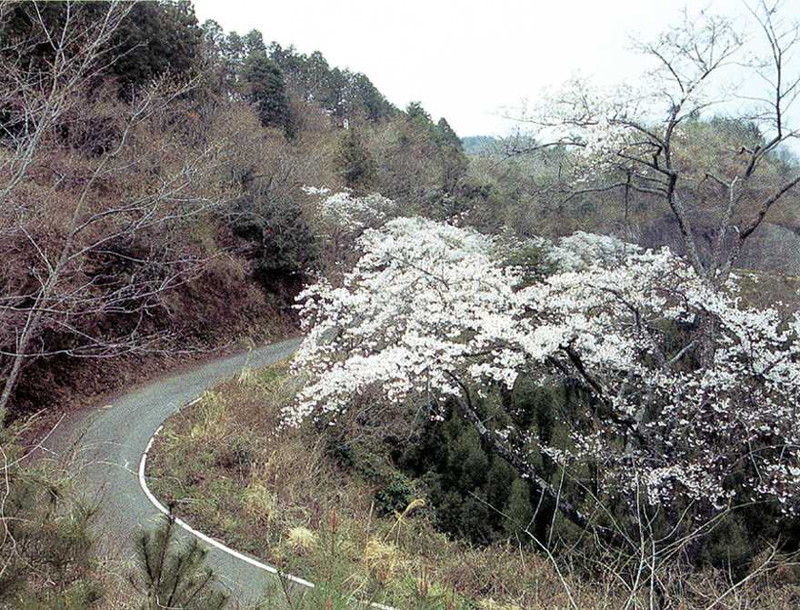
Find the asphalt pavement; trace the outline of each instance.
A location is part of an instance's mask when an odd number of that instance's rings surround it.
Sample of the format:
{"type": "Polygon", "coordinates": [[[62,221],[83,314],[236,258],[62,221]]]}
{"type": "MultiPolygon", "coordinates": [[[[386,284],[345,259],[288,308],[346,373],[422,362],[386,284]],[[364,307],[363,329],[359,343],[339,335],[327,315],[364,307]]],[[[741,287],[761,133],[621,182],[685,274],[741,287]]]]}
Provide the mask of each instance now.
{"type": "MultiPolygon", "coordinates": [[[[65,426],[49,440],[49,448],[59,451],[74,450],[79,457],[75,473],[76,488],[88,496],[99,500],[99,513],[92,527],[100,553],[126,561],[133,557],[133,542],[136,532],[156,524],[162,515],[142,489],[138,475],[140,462],[151,438],[165,419],[211,387],[245,368],[263,367],[290,356],[299,345],[300,339],[292,339],[263,347],[244,353],[212,361],[192,369],[149,383],[117,397],[111,404],[98,407],[65,426]]],[[[208,549],[207,562],[223,585],[229,589],[234,598],[245,604],[260,599],[271,581],[274,587],[276,577],[265,570],[210,545],[205,545],[208,549]]],[[[183,537],[191,534],[181,531],[183,537]]]]}

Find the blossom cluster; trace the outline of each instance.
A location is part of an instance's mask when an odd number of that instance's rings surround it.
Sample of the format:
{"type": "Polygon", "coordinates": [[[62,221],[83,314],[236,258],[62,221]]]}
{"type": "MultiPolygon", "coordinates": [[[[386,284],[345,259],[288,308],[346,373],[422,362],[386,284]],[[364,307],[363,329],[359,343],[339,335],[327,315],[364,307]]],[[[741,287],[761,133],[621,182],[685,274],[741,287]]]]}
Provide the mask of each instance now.
{"type": "Polygon", "coordinates": [[[327,225],[333,225],[346,232],[357,233],[367,228],[373,228],[377,227],[390,218],[397,215],[398,207],[394,201],[376,193],[361,196],[357,196],[348,190],[333,192],[324,188],[304,187],[303,190],[308,194],[319,198],[316,211],[319,219],[327,225]]]}
{"type": "MultiPolygon", "coordinates": [[[[369,390],[381,392],[387,400],[463,398],[466,393],[499,384],[512,388],[521,376],[549,382],[567,377],[580,382],[594,399],[578,412],[563,416],[565,429],[572,431],[566,445],[538,448],[564,466],[591,461],[600,467],[605,484],[633,492],[644,488],[650,503],[667,503],[686,498],[720,507],[730,502],[764,497],[777,500],[788,513],[800,509],[800,314],[786,321],[775,310],[747,308],[740,303],[733,281],[721,290],[709,287],[682,258],[665,249],[651,251],[608,237],[581,233],[547,244],[547,262],[556,269],[537,282],[522,282],[522,272],[504,261],[504,245],[496,238],[422,218],[398,218],[364,232],[359,242],[363,255],[337,288],[323,281],[306,289],[299,299],[306,336],[294,365],[310,374],[311,381],[284,414],[288,424],[346,410],[353,397],[369,390]]],[[[504,428],[493,432],[506,445],[518,438],[536,444],[536,434],[504,428]]]]}
{"type": "Polygon", "coordinates": [[[612,87],[600,87],[588,81],[576,78],[566,82],[555,94],[548,95],[536,110],[532,122],[542,125],[550,136],[571,146],[575,149],[579,163],[575,170],[579,172],[574,178],[578,182],[588,179],[614,165],[624,164],[622,155],[641,143],[641,135],[636,126],[644,123],[645,109],[652,110],[653,97],[652,92],[640,91],[629,84],[612,87]]]}

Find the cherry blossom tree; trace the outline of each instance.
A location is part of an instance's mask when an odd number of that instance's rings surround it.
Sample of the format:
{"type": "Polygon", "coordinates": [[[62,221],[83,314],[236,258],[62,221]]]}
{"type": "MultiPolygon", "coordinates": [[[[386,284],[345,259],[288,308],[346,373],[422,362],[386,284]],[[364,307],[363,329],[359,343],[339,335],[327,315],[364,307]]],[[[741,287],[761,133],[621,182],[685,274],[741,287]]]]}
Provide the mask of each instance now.
{"type": "Polygon", "coordinates": [[[775,172],[775,164],[786,144],[799,135],[789,122],[800,87],[800,68],[796,60],[800,26],[784,16],[780,2],[761,0],[749,12],[756,35],[747,37],[731,20],[704,11],[696,15],[684,12],[681,20],[652,41],[636,43],[636,50],[650,60],[651,69],[635,82],[602,89],[588,81],[575,78],[537,107],[516,117],[533,130],[516,154],[554,147],[574,151],[574,166],[563,173],[569,195],[619,191],[627,202],[631,198],[665,205],[678,229],[683,252],[699,277],[716,286],[724,285],[749,237],[759,228],[769,213],[800,183],[797,171],[775,172]],[[742,127],[724,143],[710,143],[707,131],[690,127],[701,118],[721,117],[742,127]]]}
{"type": "Polygon", "coordinates": [[[367,228],[375,228],[398,213],[398,205],[393,201],[377,193],[372,193],[361,196],[354,195],[350,189],[333,193],[329,189],[305,186],[303,190],[307,195],[319,197],[316,206],[316,216],[321,223],[325,224],[328,229],[337,229],[348,234],[358,234],[367,228]]]}
{"type": "Polygon", "coordinates": [[[396,202],[377,193],[357,195],[348,189],[335,192],[327,188],[305,186],[301,189],[311,200],[311,215],[323,252],[324,275],[329,278],[337,277],[355,261],[356,243],[365,230],[377,228],[400,214],[401,208],[396,202]]]}
{"type": "Polygon", "coordinates": [[[644,497],[647,504],[675,515],[689,505],[710,516],[739,503],[769,500],[791,515],[800,509],[800,413],[800,315],[746,307],[738,296],[739,279],[732,273],[721,287],[711,286],[690,262],[665,249],[651,252],[609,237],[580,233],[558,240],[510,244],[502,239],[420,218],[399,218],[364,233],[359,243],[363,255],[337,288],[324,280],[306,289],[300,298],[306,336],[294,365],[310,377],[297,402],[284,410],[288,425],[312,418],[333,423],[358,395],[375,391],[396,407],[414,409],[427,404],[430,417],[440,417],[445,401],[453,401],[464,418],[475,427],[485,445],[509,462],[535,489],[551,499],[565,517],[609,542],[624,543],[625,534],[600,524],[604,499],[613,493],[631,507],[644,497]],[[578,407],[558,414],[567,439],[559,445],[543,443],[535,429],[519,425],[500,403],[483,400],[496,388],[511,388],[523,378],[543,384],[577,383],[588,398],[578,407]],[[544,474],[539,465],[543,454],[580,485],[571,493],[544,474]],[[538,249],[543,273],[537,278],[515,263],[514,249],[538,249]],[[697,353],[708,339],[707,320],[713,320],[713,351],[710,360],[697,353]],[[587,466],[595,479],[587,483],[587,466]]]}

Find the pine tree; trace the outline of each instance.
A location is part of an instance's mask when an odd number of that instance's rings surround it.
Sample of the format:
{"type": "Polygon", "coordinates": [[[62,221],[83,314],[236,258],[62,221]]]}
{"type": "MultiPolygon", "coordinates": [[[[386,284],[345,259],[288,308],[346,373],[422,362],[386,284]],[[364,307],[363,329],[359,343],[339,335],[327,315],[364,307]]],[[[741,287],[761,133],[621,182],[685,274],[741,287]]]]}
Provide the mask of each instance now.
{"type": "Polygon", "coordinates": [[[290,126],[290,110],[282,73],[275,63],[268,58],[265,52],[255,52],[246,58],[244,68],[244,79],[247,85],[249,99],[256,105],[260,121],[264,126],[279,127],[285,129],[290,126]]]}
{"type": "Polygon", "coordinates": [[[412,101],[407,106],[405,111],[409,119],[427,125],[432,125],[431,115],[427,112],[419,101],[412,101]]]}
{"type": "Polygon", "coordinates": [[[436,130],[437,130],[438,141],[441,147],[450,147],[463,153],[463,148],[461,140],[451,127],[446,119],[443,117],[438,121],[436,130]]]}
{"type": "Polygon", "coordinates": [[[203,566],[207,550],[200,547],[198,540],[192,536],[190,543],[180,545],[176,540],[175,518],[171,514],[164,517],[162,524],[154,530],[141,533],[135,544],[139,574],[132,578],[133,585],[145,595],[147,600],[144,609],[151,610],[166,608],[181,608],[185,610],[219,610],[227,604],[227,595],[214,587],[215,579],[212,569],[203,566]]]}
{"type": "Polygon", "coordinates": [[[461,140],[451,127],[445,118],[441,118],[434,128],[434,138],[439,149],[439,154],[442,170],[442,184],[446,193],[455,194],[466,172],[469,162],[463,150],[461,140]]]}
{"type": "Polygon", "coordinates": [[[118,58],[110,65],[110,70],[127,90],[143,86],[164,74],[185,76],[197,73],[203,38],[191,2],[182,0],[178,2],[138,2],[133,5],[124,25],[118,32],[117,39],[113,41],[118,58]]]}
{"type": "Polygon", "coordinates": [[[374,186],[377,170],[376,164],[361,135],[358,131],[351,129],[345,132],[341,140],[337,156],[336,163],[344,182],[345,186],[358,193],[366,193],[374,186]]]}

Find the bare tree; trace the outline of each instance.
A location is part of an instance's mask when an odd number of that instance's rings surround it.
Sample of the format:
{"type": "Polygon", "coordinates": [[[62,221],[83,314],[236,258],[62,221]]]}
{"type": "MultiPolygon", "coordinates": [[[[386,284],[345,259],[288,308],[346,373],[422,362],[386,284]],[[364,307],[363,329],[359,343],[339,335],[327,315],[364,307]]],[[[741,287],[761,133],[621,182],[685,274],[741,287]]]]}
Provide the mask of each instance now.
{"type": "Polygon", "coordinates": [[[222,158],[223,142],[208,142],[180,117],[187,113],[181,102],[195,83],[174,83],[165,78],[123,103],[95,77],[115,59],[107,44],[129,8],[120,3],[109,3],[100,21],[80,16],[84,6],[66,3],[57,26],[43,17],[38,4],[27,6],[34,29],[24,40],[10,40],[0,59],[6,84],[1,107],[9,110],[2,126],[0,169],[0,230],[4,238],[0,251],[7,262],[0,276],[0,414],[7,408],[24,367],[44,356],[107,357],[134,350],[164,348],[170,339],[151,319],[164,310],[168,291],[194,278],[202,268],[204,254],[187,243],[185,227],[227,196],[213,182],[222,158]],[[30,54],[45,44],[44,58],[34,61],[30,54]]]}
{"type": "MultiPolygon", "coordinates": [[[[131,8],[123,3],[109,2],[100,19],[85,19],[80,3],[65,2],[62,23],[55,24],[48,22],[42,15],[42,3],[32,2],[25,7],[35,30],[19,37],[0,40],[0,51],[3,66],[0,93],[0,104],[7,115],[0,126],[4,147],[12,152],[0,159],[0,168],[3,178],[0,188],[0,206],[4,205],[15,189],[27,175],[43,140],[59,120],[79,98],[76,93],[114,60],[110,40],[131,8]],[[47,46],[46,60],[34,61],[35,49],[40,46],[47,46]]],[[[0,22],[5,26],[15,2],[3,0],[0,4],[0,22]]]]}

